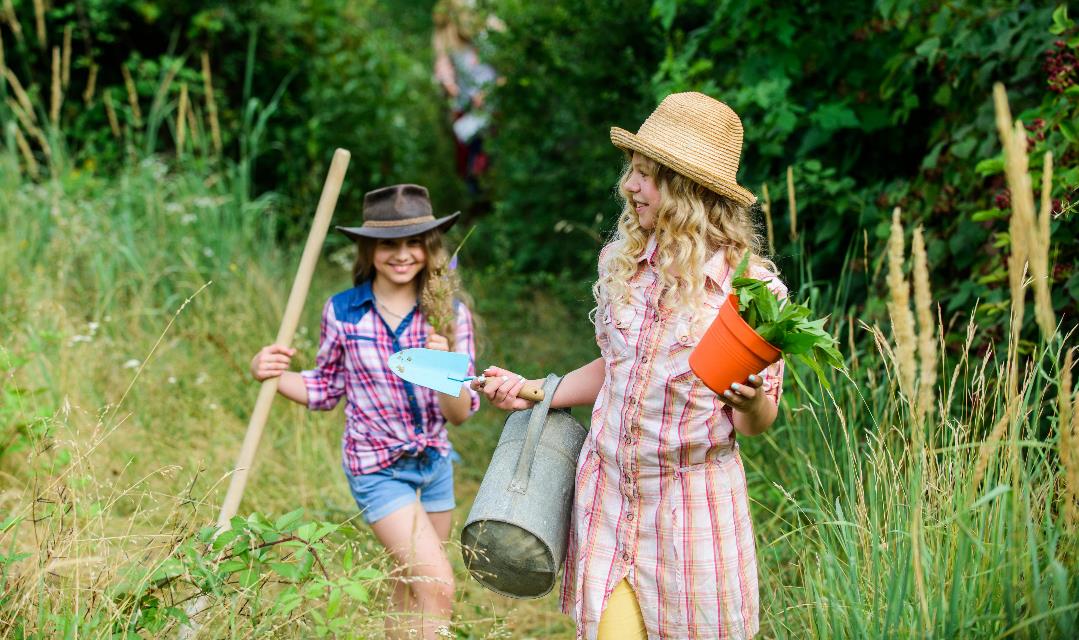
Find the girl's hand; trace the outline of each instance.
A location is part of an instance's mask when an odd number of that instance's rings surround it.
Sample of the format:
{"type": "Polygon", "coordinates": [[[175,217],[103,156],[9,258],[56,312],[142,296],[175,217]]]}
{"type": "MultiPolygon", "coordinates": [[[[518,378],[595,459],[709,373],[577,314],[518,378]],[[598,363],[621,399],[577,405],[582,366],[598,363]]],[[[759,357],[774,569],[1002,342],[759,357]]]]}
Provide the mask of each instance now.
{"type": "Polygon", "coordinates": [[[507,370],[496,367],[489,367],[483,372],[486,382],[480,387],[475,380],[471,383],[472,388],[483,393],[493,405],[501,409],[509,411],[528,409],[532,407],[534,403],[517,396],[523,387],[526,381],[524,377],[507,370]]]}
{"type": "Polygon", "coordinates": [[[276,344],[272,344],[262,348],[253,358],[250,364],[250,371],[255,380],[261,382],[267,379],[280,376],[289,368],[291,357],[297,353],[295,349],[276,344]]]}
{"type": "Polygon", "coordinates": [[[426,348],[439,351],[449,351],[449,345],[448,340],[446,337],[436,333],[433,331],[428,335],[426,343],[426,348]]]}
{"type": "Polygon", "coordinates": [[[745,413],[753,413],[763,406],[766,400],[765,394],[760,390],[763,384],[763,379],[757,375],[750,375],[746,382],[741,384],[735,383],[720,395],[723,401],[737,411],[745,413]]]}

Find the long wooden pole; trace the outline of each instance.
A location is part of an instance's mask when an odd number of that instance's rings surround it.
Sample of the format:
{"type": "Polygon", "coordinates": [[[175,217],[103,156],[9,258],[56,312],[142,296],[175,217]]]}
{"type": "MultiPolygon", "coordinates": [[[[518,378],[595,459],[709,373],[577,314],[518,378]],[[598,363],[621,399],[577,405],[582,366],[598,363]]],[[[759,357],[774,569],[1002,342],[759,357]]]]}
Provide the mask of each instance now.
{"type": "MultiPolygon", "coordinates": [[[[317,207],[312,225],[290,293],[275,343],[286,347],[290,345],[296,331],[315,267],[330,224],[350,158],[350,152],[338,148],[334,154],[317,207]]],[[[217,521],[218,534],[227,529],[232,518],[236,514],[269,412],[278,388],[279,376],[263,380],[246,432],[217,521]]],[[[194,637],[199,626],[193,621],[181,627],[179,636],[181,640],[194,637]]],[[[205,596],[196,599],[187,612],[189,617],[205,608],[205,596]]]]}

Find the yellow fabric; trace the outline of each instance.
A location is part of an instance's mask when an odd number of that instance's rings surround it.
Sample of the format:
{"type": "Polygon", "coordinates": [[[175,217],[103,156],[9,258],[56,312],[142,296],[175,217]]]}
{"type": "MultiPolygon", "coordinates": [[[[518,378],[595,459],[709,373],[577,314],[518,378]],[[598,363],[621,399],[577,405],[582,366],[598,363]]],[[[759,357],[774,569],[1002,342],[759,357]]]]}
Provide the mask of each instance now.
{"type": "Polygon", "coordinates": [[[647,640],[647,633],[643,617],[636,597],[627,580],[623,579],[616,585],[600,618],[597,640],[647,640]]]}

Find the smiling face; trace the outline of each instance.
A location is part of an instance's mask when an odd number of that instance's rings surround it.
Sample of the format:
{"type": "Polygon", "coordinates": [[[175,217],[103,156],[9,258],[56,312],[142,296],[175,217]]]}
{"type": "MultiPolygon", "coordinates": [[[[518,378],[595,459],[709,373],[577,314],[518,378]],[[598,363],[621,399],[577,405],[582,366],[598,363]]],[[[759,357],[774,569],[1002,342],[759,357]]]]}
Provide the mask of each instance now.
{"type": "Polygon", "coordinates": [[[654,228],[660,205],[660,195],[653,169],[653,163],[641,154],[634,152],[632,156],[629,172],[623,184],[623,188],[630,205],[638,215],[638,223],[642,229],[650,230],[654,228]]]}
{"type": "Polygon", "coordinates": [[[396,239],[381,239],[376,242],[373,253],[372,260],[377,279],[385,279],[386,283],[398,286],[405,285],[413,281],[427,265],[427,254],[422,236],[417,236],[396,239]]]}

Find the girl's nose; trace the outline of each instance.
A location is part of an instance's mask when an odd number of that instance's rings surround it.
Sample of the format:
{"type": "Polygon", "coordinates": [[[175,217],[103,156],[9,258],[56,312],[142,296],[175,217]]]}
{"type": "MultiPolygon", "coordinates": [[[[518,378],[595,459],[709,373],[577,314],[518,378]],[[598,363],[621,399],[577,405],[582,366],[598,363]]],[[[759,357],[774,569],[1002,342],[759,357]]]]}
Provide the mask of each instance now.
{"type": "Polygon", "coordinates": [[[635,193],[639,192],[639,183],[635,177],[630,177],[625,183],[625,189],[630,192],[635,193]]]}

